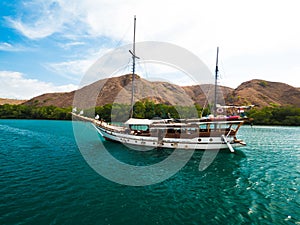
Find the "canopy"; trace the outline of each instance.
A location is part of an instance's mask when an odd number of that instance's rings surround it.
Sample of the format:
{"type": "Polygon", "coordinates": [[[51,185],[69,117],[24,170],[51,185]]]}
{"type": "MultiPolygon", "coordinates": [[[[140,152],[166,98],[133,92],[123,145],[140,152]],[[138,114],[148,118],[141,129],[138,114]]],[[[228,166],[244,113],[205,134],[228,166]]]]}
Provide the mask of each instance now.
{"type": "Polygon", "coordinates": [[[153,123],[155,121],[147,119],[141,119],[131,118],[125,122],[125,124],[132,125],[149,125],[153,123]]]}
{"type": "Polygon", "coordinates": [[[219,104],[215,105],[218,107],[216,108],[227,108],[225,109],[229,108],[244,109],[250,109],[256,105],[252,105],[240,106],[233,106],[235,105],[229,106],[223,106],[219,104]]]}

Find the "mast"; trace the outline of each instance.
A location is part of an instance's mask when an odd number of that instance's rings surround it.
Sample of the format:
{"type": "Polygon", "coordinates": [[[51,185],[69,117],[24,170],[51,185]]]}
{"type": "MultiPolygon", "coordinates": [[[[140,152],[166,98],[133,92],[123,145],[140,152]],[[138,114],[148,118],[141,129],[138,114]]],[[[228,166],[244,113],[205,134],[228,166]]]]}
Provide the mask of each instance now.
{"type": "Polygon", "coordinates": [[[217,115],[217,105],[216,107],[217,103],[217,88],[218,72],[219,72],[218,65],[218,61],[219,47],[217,47],[216,65],[215,72],[215,86],[214,101],[214,117],[218,116],[217,115]]]}
{"type": "Polygon", "coordinates": [[[136,25],[136,16],[134,16],[134,28],[133,43],[133,47],[132,52],[130,49],[129,52],[131,53],[133,62],[132,73],[132,84],[131,101],[130,118],[134,117],[133,116],[134,97],[134,87],[135,71],[135,59],[138,58],[135,54],[135,41],[136,25]]]}

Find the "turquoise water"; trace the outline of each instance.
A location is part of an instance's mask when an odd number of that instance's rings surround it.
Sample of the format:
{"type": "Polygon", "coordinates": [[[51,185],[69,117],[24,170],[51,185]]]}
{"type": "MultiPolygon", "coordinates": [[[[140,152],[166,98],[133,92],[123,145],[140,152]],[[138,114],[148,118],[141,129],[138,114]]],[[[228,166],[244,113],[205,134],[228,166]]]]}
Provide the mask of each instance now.
{"type": "MultiPolygon", "coordinates": [[[[235,155],[228,152],[219,152],[212,164],[204,171],[198,170],[200,160],[205,152],[195,152],[187,165],[176,174],[163,182],[154,185],[137,187],[121,185],[110,181],[97,174],[84,160],[76,144],[73,133],[71,121],[0,120],[0,224],[186,224],[300,224],[300,127],[270,127],[256,126],[252,128],[245,126],[240,129],[239,136],[247,142],[247,146],[238,150],[235,155]]],[[[171,153],[166,150],[142,152],[130,150],[123,146],[113,143],[105,143],[110,149],[113,156],[128,163],[139,165],[154,164],[164,159],[171,153]]],[[[91,142],[89,147],[97,152],[98,142],[91,142]]],[[[87,123],[78,123],[84,129],[94,129],[87,123]]]]}

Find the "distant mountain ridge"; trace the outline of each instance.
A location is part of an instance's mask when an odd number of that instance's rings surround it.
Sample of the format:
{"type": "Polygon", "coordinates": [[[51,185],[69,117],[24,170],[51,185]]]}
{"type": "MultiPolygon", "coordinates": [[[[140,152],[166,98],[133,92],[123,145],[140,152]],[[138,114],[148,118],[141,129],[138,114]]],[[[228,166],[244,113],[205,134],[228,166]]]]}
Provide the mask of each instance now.
{"type": "MultiPolygon", "coordinates": [[[[81,88],[76,91],[61,93],[54,93],[44,94],[33,98],[23,103],[24,105],[45,106],[53,105],[59,107],[68,107],[73,106],[73,102],[74,96],[76,96],[74,105],[81,108],[87,108],[116,102],[119,103],[130,104],[132,75],[128,74],[122,76],[109,78],[97,81],[91,84],[81,88]]],[[[255,79],[243,83],[235,89],[227,87],[221,86],[218,95],[223,95],[225,100],[224,104],[231,105],[244,105],[253,104],[259,107],[274,105],[292,105],[300,107],[300,88],[296,88],[283,83],[255,79]]],[[[214,86],[209,84],[189,86],[180,86],[166,82],[154,81],[149,81],[140,77],[135,74],[135,99],[142,100],[148,99],[158,103],[162,103],[172,105],[190,105],[196,103],[202,106],[207,104],[207,98],[212,99],[214,92],[214,86]]]]}
{"type": "Polygon", "coordinates": [[[14,105],[18,105],[23,103],[27,101],[27,100],[10,99],[6,98],[0,98],[0,105],[9,104],[14,105]]]}
{"type": "Polygon", "coordinates": [[[287,105],[292,105],[300,107],[300,89],[291,86],[284,83],[276,82],[265,81],[265,80],[254,79],[243,83],[234,90],[231,94],[227,95],[227,100],[228,104],[237,104],[235,105],[244,104],[253,104],[259,107],[274,105],[280,105],[278,106],[287,105]]]}

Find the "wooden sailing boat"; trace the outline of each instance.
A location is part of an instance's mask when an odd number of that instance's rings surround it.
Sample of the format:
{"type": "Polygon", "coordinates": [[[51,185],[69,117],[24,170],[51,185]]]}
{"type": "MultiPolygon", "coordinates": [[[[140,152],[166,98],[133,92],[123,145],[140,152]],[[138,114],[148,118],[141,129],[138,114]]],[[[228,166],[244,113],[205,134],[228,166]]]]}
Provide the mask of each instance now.
{"type": "Polygon", "coordinates": [[[241,140],[237,139],[236,135],[239,129],[242,125],[244,121],[239,117],[216,117],[217,107],[217,99],[216,99],[218,72],[218,59],[219,47],[217,50],[217,56],[215,74],[215,91],[214,116],[196,119],[187,119],[183,120],[165,119],[154,120],[133,118],[134,93],[135,61],[137,57],[135,54],[135,41],[136,17],[134,17],[134,30],[133,47],[132,51],[129,50],[132,56],[133,63],[132,74],[132,81],[131,104],[130,117],[124,124],[124,126],[117,126],[109,124],[103,121],[91,120],[97,130],[106,140],[147,148],[168,148],[173,149],[177,148],[182,149],[198,150],[217,149],[228,149],[232,152],[234,152],[234,147],[239,146],[243,146],[246,144],[241,140]]]}

